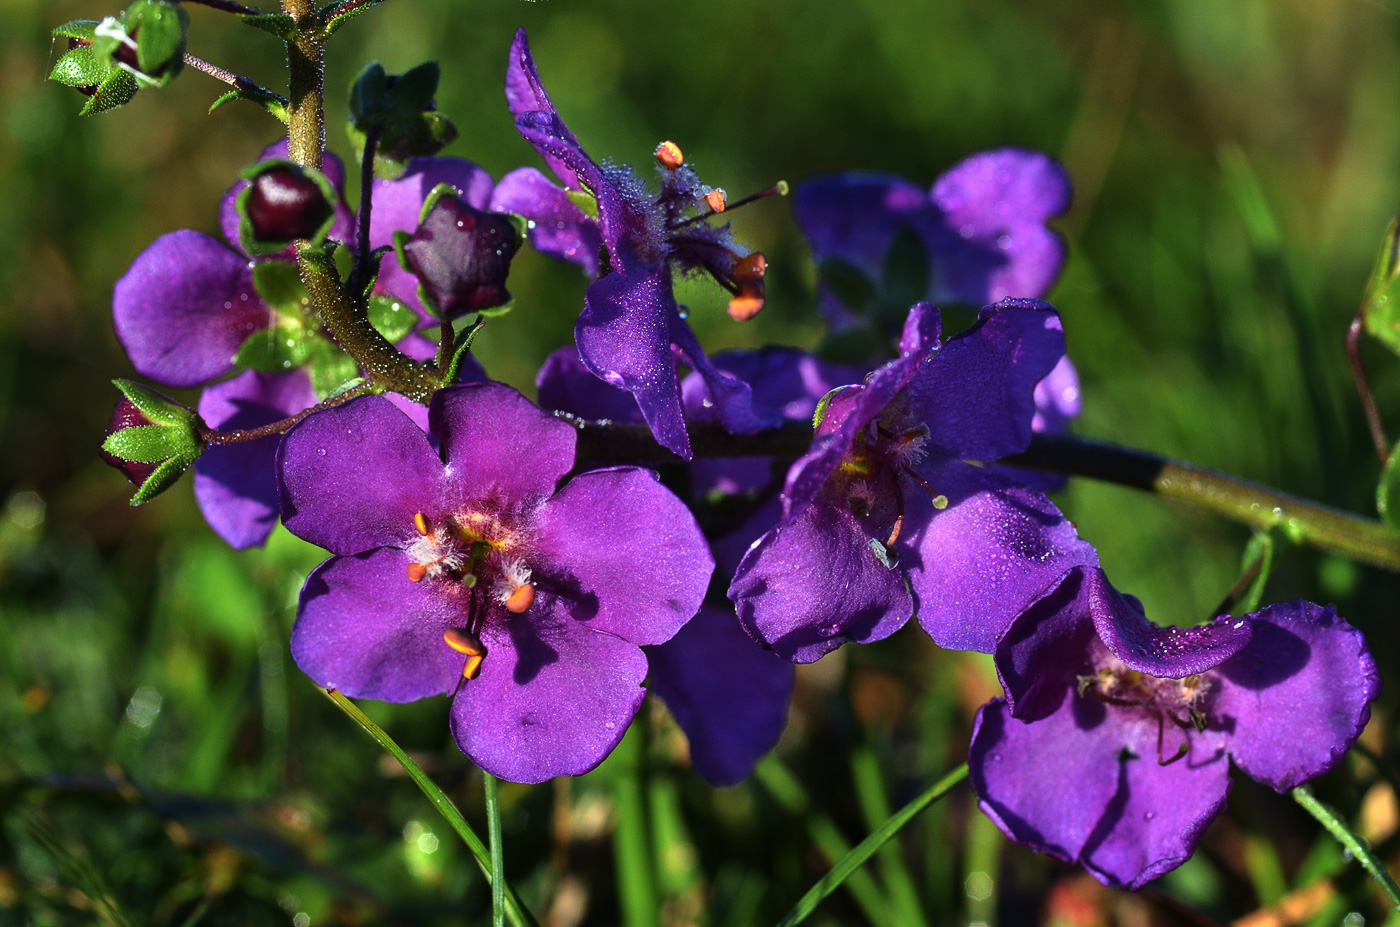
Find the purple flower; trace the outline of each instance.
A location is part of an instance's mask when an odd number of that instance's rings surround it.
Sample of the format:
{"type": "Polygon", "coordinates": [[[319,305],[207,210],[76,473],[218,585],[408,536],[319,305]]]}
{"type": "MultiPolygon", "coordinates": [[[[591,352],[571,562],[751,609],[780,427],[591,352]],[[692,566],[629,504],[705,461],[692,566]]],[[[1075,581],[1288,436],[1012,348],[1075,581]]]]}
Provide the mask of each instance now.
{"type": "MultiPolygon", "coordinates": [[[[849,173],[806,181],[795,190],[794,210],[819,262],[835,260],[855,269],[871,283],[907,288],[910,282],[901,278],[911,271],[924,277],[911,283],[920,292],[900,295],[894,307],[898,312],[913,299],[981,305],[1009,298],[1043,297],[1057,277],[1066,255],[1062,240],[1044,224],[1069,209],[1072,184],[1061,166],[1047,155],[1033,151],[1005,148],[975,154],[946,171],[927,191],[897,176],[873,173],[849,173]],[[922,248],[922,256],[891,253],[900,235],[909,233],[922,248]],[[900,262],[912,260],[913,267],[900,267],[900,262]]],[[[858,307],[847,305],[829,280],[822,293],[822,303],[835,328],[856,324],[858,307]]]]}
{"type": "Polygon", "coordinates": [[[1069,566],[1098,563],[1096,555],[1045,496],[991,470],[964,461],[990,462],[1024,448],[1030,439],[1034,387],[1064,354],[1059,317],[1047,303],[1011,299],[984,309],[977,324],[939,346],[939,310],[925,303],[911,308],[897,358],[872,373],[863,384],[836,391],[824,401],[812,447],[787,473],[781,522],[749,547],[728,591],[747,630],[786,659],[808,663],[849,641],[870,642],[892,634],[917,610],[921,624],[941,646],[989,652],[1003,627],[1069,566]]]}
{"type": "Polygon", "coordinates": [[[970,748],[971,777],[983,809],[1012,839],[1065,860],[1081,863],[1105,885],[1136,889],[1184,862],[1227,797],[1230,760],[1251,777],[1281,792],[1332,769],[1360,735],[1380,686],[1375,665],[1360,633],[1327,608],[1300,600],[1193,628],[1158,627],[1146,619],[1138,602],[1115,591],[1099,569],[1074,569],[1016,619],[997,643],[994,658],[1007,695],[980,709],[970,748]]]}
{"type": "Polygon", "coordinates": [[[501,384],[487,383],[441,390],[432,401],[429,436],[381,397],[367,397],[312,415],[286,435],[278,457],[283,520],[291,531],[335,554],[310,575],[302,592],[291,648],[298,665],[318,684],[356,696],[399,702],[452,693],[451,730],[462,751],[484,769],[509,780],[529,782],[590,770],[617,744],[641,701],[648,663],[640,647],[670,640],[699,608],[714,564],[686,507],[645,469],[625,467],[586,472],[557,487],[574,464],[575,430],[501,384]]]}
{"type": "Polygon", "coordinates": [[[677,351],[707,382],[726,428],[741,434],[765,426],[752,410],[748,385],[714,366],[705,355],[674,299],[672,273],[704,270],[744,299],[750,298],[762,275],[761,259],[732,241],[728,225],[713,227],[702,221],[713,207],[706,195],[716,192],[703,185],[669,142],[660,148],[661,193],[653,198],[630,168],[595,164],[562,120],[543,87],[522,29],[513,42],[506,81],[507,99],[521,134],[534,146],[567,189],[556,188],[536,170],[517,171],[503,179],[493,196],[492,208],[518,213],[535,223],[531,238],[539,249],[577,261],[601,277],[589,286],[575,332],[578,351],[589,371],[632,394],[659,443],[688,459],[691,455],[676,370],[677,351]],[[597,208],[596,220],[582,213],[569,193],[590,195],[597,208]],[[598,245],[602,246],[607,261],[598,264],[598,245]]]}

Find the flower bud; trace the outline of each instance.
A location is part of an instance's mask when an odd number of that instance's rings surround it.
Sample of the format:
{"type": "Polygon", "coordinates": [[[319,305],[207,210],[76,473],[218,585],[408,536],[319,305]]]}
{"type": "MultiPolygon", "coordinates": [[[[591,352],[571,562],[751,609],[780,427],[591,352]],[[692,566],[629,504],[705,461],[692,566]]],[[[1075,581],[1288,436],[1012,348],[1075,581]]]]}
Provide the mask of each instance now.
{"type": "Polygon", "coordinates": [[[123,393],[108,424],[100,454],[104,461],[121,471],[133,483],[140,487],[132,500],[133,505],[141,504],[173,485],[179,477],[203,452],[204,441],[199,432],[199,420],[194,411],[155,391],[131,381],[117,380],[115,384],[123,393]]]}
{"type": "Polygon", "coordinates": [[[440,318],[452,318],[463,314],[506,306],[512,298],[504,285],[511,263],[524,238],[518,219],[508,215],[477,210],[455,194],[429,196],[422,221],[413,235],[396,240],[402,266],[420,280],[420,297],[440,318]]]}
{"type": "Polygon", "coordinates": [[[328,180],[318,172],[281,159],[273,159],[256,164],[241,175],[250,183],[238,194],[237,205],[240,216],[240,241],[250,254],[261,255],[282,250],[294,240],[304,239],[318,245],[325,237],[334,221],[335,192],[328,180]]]}

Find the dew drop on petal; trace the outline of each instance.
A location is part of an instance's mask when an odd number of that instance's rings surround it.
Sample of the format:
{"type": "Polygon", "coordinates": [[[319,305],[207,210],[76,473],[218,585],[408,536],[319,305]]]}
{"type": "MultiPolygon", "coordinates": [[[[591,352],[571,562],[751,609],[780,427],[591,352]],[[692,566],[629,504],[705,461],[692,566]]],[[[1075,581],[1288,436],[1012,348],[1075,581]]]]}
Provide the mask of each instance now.
{"type": "Polygon", "coordinates": [[[327,452],[325,448],[317,448],[316,451],[317,455],[324,457],[327,452]]]}

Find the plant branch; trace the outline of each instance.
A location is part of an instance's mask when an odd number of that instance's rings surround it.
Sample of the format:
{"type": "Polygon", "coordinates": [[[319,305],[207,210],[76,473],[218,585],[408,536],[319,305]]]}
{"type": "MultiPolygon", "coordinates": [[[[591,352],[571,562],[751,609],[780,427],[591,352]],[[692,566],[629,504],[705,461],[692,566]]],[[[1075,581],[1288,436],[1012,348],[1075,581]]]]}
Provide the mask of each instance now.
{"type": "Polygon", "coordinates": [[[192,3],[235,14],[250,15],[264,15],[264,11],[229,0],[183,0],[187,3],[192,3]]]}
{"type": "Polygon", "coordinates": [[[372,209],[373,169],[381,127],[378,123],[371,125],[366,134],[362,156],[360,197],[357,222],[357,247],[349,287],[351,294],[356,297],[363,291],[370,272],[369,266],[372,252],[370,234],[372,209]]]}
{"type": "Polygon", "coordinates": [[[366,393],[372,388],[368,382],[362,382],[292,416],[257,428],[229,431],[220,431],[210,427],[201,420],[197,420],[196,429],[199,436],[207,445],[227,445],[250,442],[284,433],[305,418],[317,412],[334,407],[366,393]]]}
{"type": "Polygon", "coordinates": [[[1369,430],[1376,447],[1382,467],[1387,463],[1390,453],[1390,446],[1386,437],[1382,420],[1366,377],[1360,356],[1360,340],[1364,329],[1365,305],[1350,322],[1346,339],[1346,349],[1350,371],[1360,399],[1369,430]]]}
{"type": "Polygon", "coordinates": [[[1333,809],[1318,801],[1306,784],[1295,788],[1290,793],[1295,800],[1328,830],[1363,867],[1387,894],[1393,907],[1400,911],[1400,889],[1366,842],[1352,831],[1333,809]]]}
{"type": "Polygon", "coordinates": [[[188,53],[184,53],[183,58],[184,63],[238,89],[266,95],[286,103],[286,99],[246,78],[188,53]]]}

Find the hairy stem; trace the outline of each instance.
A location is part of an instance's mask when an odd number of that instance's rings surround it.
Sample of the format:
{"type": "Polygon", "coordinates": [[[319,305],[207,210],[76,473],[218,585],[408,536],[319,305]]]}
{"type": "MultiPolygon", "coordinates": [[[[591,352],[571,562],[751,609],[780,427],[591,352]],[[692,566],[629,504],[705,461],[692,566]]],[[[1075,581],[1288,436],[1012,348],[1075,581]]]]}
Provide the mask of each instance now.
{"type": "Polygon", "coordinates": [[[229,0],[183,0],[187,3],[192,3],[205,6],[229,13],[249,15],[263,15],[264,11],[229,0]]]}
{"type": "Polygon", "coordinates": [[[316,412],[331,408],[364,394],[370,390],[370,383],[361,383],[292,416],[257,428],[229,431],[221,431],[211,428],[200,420],[196,426],[200,438],[208,445],[226,445],[244,443],[284,433],[303,419],[316,412]]]}

